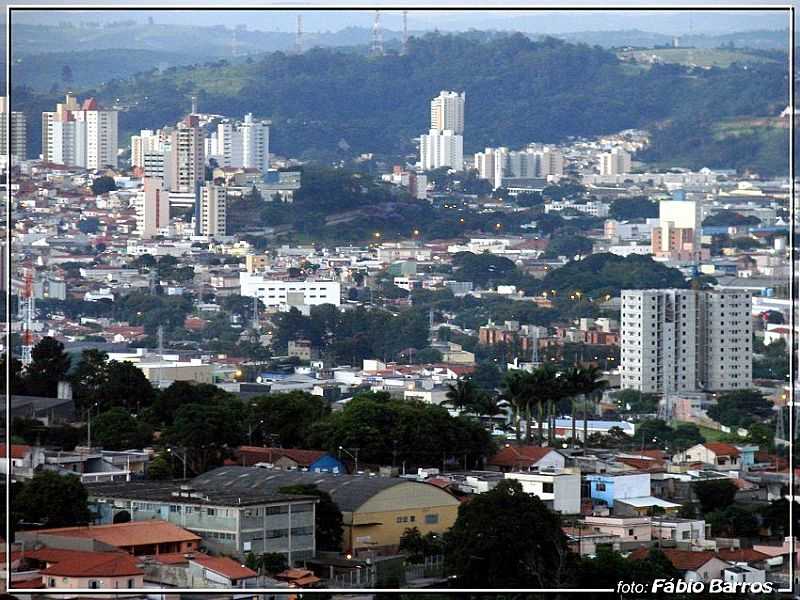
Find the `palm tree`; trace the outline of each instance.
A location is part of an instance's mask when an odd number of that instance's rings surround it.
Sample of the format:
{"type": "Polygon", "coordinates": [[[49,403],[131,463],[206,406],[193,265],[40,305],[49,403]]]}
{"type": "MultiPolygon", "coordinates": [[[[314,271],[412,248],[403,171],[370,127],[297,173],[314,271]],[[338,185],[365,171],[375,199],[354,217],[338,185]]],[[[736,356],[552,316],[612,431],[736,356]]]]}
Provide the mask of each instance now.
{"type": "Polygon", "coordinates": [[[472,380],[467,378],[459,378],[454,385],[449,383],[447,385],[448,390],[446,394],[447,401],[445,402],[461,412],[466,408],[475,406],[478,396],[478,390],[472,380]]]}
{"type": "Polygon", "coordinates": [[[570,408],[572,432],[571,438],[572,440],[572,447],[575,447],[575,443],[577,438],[576,415],[576,396],[582,394],[582,390],[583,374],[580,368],[574,367],[570,367],[561,374],[561,379],[565,396],[570,398],[570,408]]]}
{"type": "MultiPolygon", "coordinates": [[[[538,368],[528,375],[527,386],[529,394],[529,407],[535,405],[539,407],[538,441],[541,445],[544,441],[543,428],[543,422],[550,402],[555,399],[556,385],[555,381],[557,373],[554,368],[547,365],[538,368]]],[[[528,423],[529,433],[531,427],[530,422],[528,423]]]]}
{"type": "Polygon", "coordinates": [[[513,419],[517,442],[519,443],[521,439],[521,434],[519,426],[521,413],[528,408],[526,393],[527,384],[526,379],[527,374],[521,371],[510,371],[506,375],[501,385],[501,394],[500,398],[509,402],[512,408],[513,414],[512,419],[513,419]]]}
{"type": "MultiPolygon", "coordinates": [[[[602,372],[599,367],[593,366],[590,366],[579,369],[582,373],[582,381],[581,390],[584,398],[592,404],[592,412],[596,414],[596,409],[594,405],[597,392],[603,389],[607,386],[608,382],[600,379],[602,372]]],[[[584,447],[586,447],[588,438],[588,417],[586,407],[586,403],[584,403],[584,447]]]]}

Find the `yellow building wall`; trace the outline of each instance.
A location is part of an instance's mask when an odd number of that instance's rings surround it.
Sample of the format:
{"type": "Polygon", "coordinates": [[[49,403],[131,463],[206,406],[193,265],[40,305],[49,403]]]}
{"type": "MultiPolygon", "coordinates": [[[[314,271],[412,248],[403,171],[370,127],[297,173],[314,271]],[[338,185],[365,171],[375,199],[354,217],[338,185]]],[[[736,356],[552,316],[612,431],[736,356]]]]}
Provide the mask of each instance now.
{"type": "Polygon", "coordinates": [[[369,550],[380,551],[384,549],[393,549],[399,545],[401,537],[406,529],[416,527],[423,536],[429,532],[443,533],[453,525],[457,517],[459,501],[448,493],[432,485],[410,482],[393,487],[378,493],[353,513],[343,513],[343,549],[356,555],[369,550]],[[436,523],[428,523],[425,518],[430,515],[437,515],[436,523]]]}

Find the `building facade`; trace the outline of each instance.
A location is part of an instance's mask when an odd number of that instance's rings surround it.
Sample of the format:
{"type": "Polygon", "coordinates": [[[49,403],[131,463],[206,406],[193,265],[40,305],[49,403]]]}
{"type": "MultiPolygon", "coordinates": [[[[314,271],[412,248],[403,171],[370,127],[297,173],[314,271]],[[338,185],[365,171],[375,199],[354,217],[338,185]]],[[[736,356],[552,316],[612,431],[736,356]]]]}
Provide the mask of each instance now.
{"type": "Polygon", "coordinates": [[[621,312],[621,388],[635,389],[645,393],[665,393],[746,389],[752,384],[750,294],[746,292],[732,292],[667,289],[663,290],[623,290],[621,312]]]}
{"type": "Polygon", "coordinates": [[[163,180],[159,178],[150,178],[146,177],[143,181],[143,189],[137,193],[136,206],[137,229],[141,238],[147,239],[159,235],[160,231],[169,225],[169,196],[163,184],[163,180]]]}
{"type": "Polygon", "coordinates": [[[202,187],[200,193],[200,205],[198,229],[198,234],[212,238],[225,236],[227,231],[227,197],[226,188],[223,186],[208,184],[202,187]]]}
{"type": "Polygon", "coordinates": [[[90,98],[79,104],[74,96],[68,94],[64,103],[59,103],[55,112],[42,112],[42,160],[69,166],[77,166],[95,170],[107,167],[117,168],[118,140],[118,111],[101,109],[94,98],[90,98]]]}
{"type": "Polygon", "coordinates": [[[341,287],[338,281],[317,281],[313,280],[293,281],[270,279],[261,274],[242,272],[240,275],[241,295],[251,297],[256,296],[268,308],[279,308],[292,304],[296,305],[303,304],[312,306],[326,304],[340,305],[341,287]]]}

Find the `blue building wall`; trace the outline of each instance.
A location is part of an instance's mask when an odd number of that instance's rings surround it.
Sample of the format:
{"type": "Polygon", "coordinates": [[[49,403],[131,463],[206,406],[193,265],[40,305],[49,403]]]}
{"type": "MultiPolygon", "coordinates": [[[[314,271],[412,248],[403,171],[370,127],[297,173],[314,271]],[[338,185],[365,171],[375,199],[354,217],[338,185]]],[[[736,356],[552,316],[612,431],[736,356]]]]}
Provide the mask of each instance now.
{"type": "Polygon", "coordinates": [[[590,485],[590,496],[593,500],[605,502],[608,507],[613,507],[614,501],[614,480],[612,477],[608,477],[601,475],[588,475],[587,479],[590,485]],[[599,483],[605,486],[605,490],[597,490],[597,484],[599,483]]]}
{"type": "Polygon", "coordinates": [[[327,453],[309,466],[309,471],[314,472],[342,473],[346,473],[346,469],[343,463],[341,462],[335,457],[327,453]]]}

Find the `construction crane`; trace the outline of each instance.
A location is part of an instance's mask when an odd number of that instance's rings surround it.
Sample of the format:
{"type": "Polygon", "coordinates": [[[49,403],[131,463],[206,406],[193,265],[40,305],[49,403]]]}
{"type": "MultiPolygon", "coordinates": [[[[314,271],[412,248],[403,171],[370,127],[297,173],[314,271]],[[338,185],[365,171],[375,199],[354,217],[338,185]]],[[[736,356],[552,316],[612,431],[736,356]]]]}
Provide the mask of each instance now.
{"type": "Polygon", "coordinates": [[[376,10],[374,20],[372,31],[372,41],[370,49],[370,54],[373,56],[381,56],[384,54],[383,39],[382,31],[380,21],[380,11],[376,10]]]}
{"type": "Polygon", "coordinates": [[[32,361],[33,337],[33,323],[35,310],[33,288],[33,268],[25,269],[24,285],[20,302],[20,306],[22,317],[22,322],[23,330],[22,334],[21,361],[24,366],[28,366],[32,361]]]}

